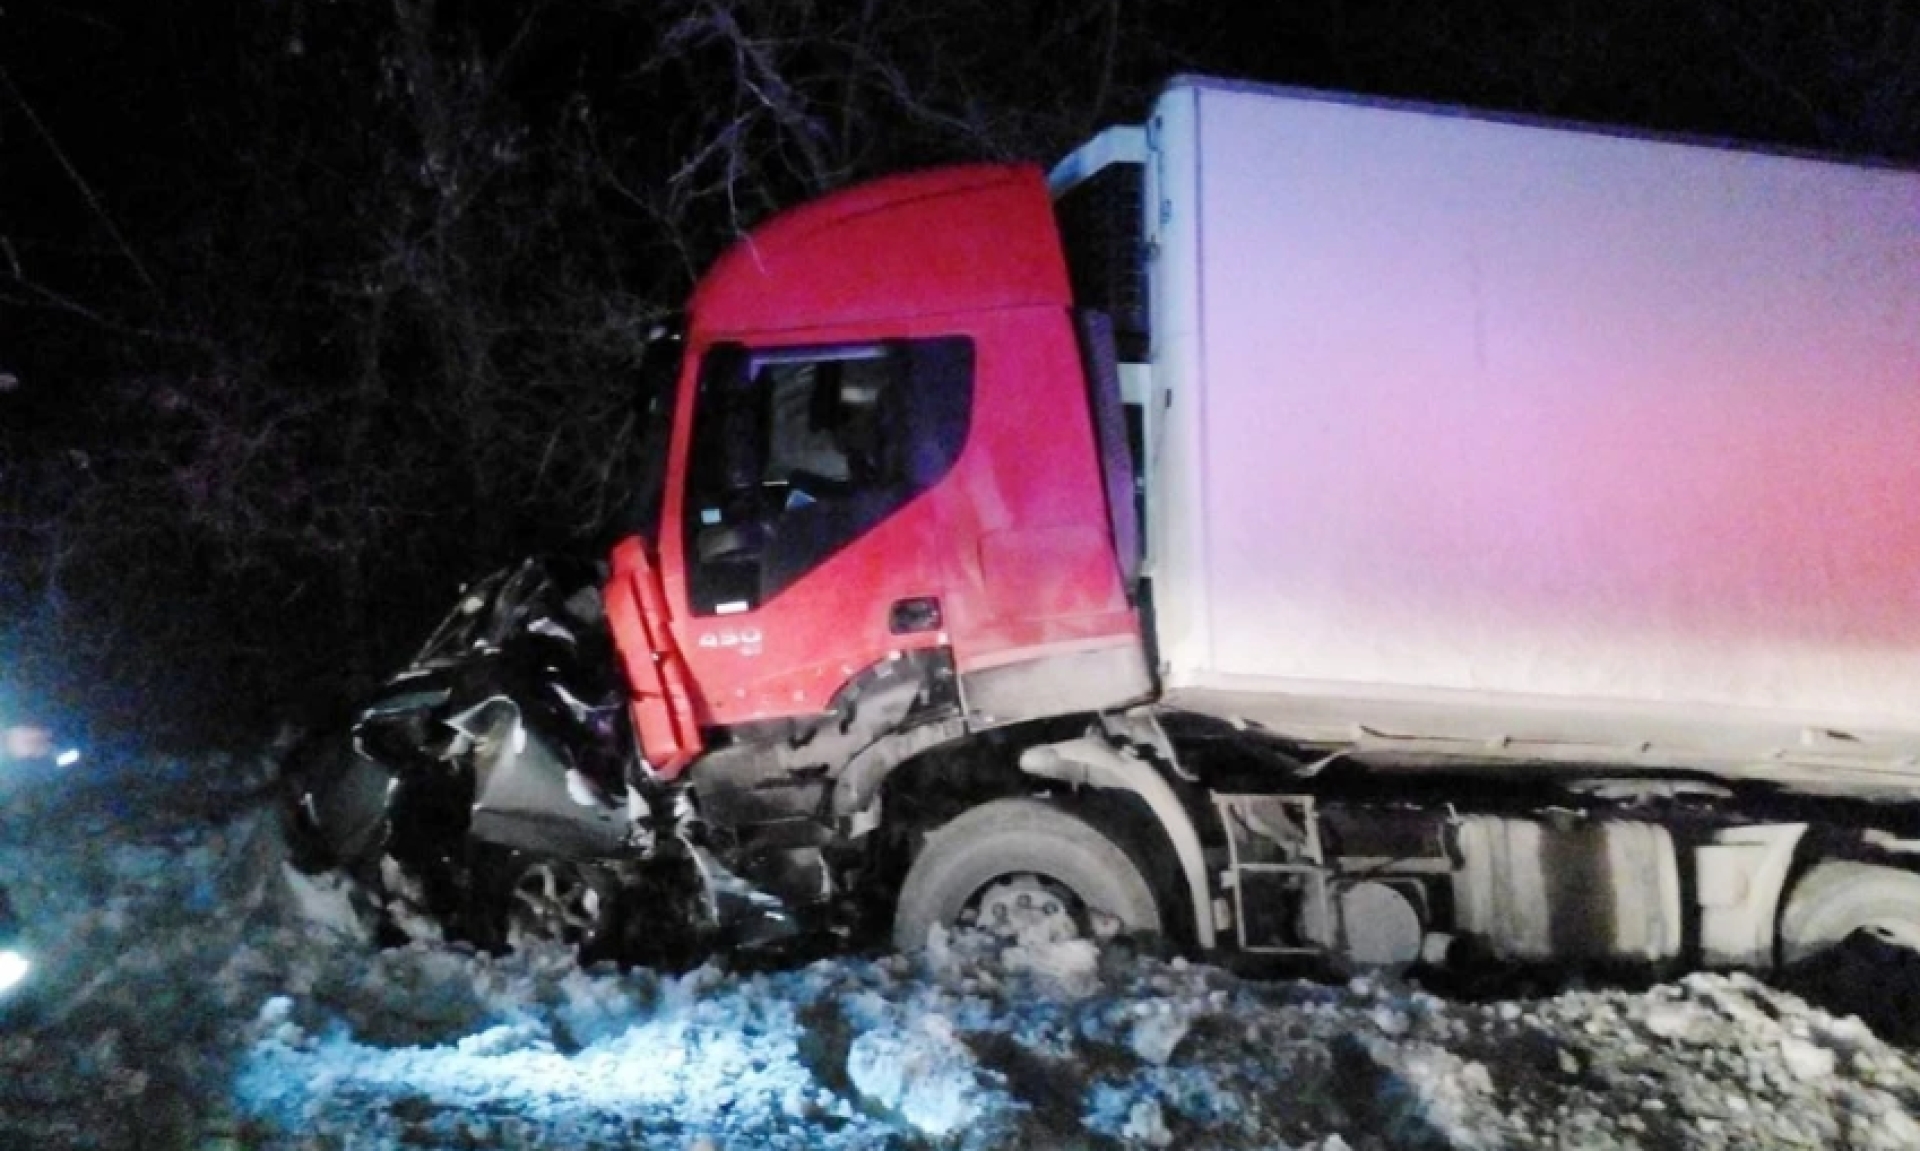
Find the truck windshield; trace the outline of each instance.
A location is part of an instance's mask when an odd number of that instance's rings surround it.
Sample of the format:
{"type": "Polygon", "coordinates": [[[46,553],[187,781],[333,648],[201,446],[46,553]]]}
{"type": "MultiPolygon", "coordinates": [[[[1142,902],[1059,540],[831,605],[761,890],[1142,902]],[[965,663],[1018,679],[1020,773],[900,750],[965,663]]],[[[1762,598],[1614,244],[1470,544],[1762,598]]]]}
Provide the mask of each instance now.
{"type": "Polygon", "coordinates": [[[637,398],[642,418],[642,435],[638,450],[638,474],[628,527],[652,545],[657,546],[668,464],[668,456],[678,379],[684,354],[683,330],[678,320],[657,326],[650,335],[639,374],[637,398]]]}

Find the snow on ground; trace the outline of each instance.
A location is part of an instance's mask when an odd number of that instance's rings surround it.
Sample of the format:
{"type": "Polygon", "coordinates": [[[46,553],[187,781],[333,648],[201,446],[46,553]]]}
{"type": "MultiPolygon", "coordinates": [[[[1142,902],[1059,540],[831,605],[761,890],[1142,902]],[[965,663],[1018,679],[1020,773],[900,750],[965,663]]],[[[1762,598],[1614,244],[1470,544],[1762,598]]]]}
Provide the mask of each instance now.
{"type": "Polygon", "coordinates": [[[376,952],[354,936],[339,888],[285,871],[274,826],[257,801],[271,777],[265,764],[146,763],[113,779],[73,775],[0,790],[0,870],[43,954],[34,997],[0,1020],[0,1148],[804,1148],[1179,1147],[1183,1148],[1920,1147],[1920,1058],[1747,976],[1695,976],[1642,993],[1589,990],[1529,1001],[1451,1002],[1396,981],[1247,983],[1210,967],[1138,958],[1084,944],[1005,949],[974,938],[942,940],[920,956],[837,960],[772,974],[582,971],[559,952],[493,957],[440,947],[376,952]]]}

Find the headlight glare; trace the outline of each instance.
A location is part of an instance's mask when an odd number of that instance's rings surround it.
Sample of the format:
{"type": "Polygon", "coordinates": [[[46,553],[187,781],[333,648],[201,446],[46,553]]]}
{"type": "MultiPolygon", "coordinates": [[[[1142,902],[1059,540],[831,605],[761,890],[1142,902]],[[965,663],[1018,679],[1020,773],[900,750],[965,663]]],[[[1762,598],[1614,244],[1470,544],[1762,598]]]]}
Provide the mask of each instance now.
{"type": "Polygon", "coordinates": [[[31,963],[20,951],[7,949],[0,951],[0,995],[5,995],[24,980],[30,972],[31,963]]]}

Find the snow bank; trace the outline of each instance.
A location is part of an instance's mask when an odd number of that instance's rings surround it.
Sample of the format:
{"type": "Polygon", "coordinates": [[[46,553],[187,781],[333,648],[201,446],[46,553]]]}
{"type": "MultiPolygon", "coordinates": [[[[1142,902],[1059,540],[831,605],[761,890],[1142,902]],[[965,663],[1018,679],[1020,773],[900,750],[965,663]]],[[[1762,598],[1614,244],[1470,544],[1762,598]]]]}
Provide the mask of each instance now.
{"type": "Polygon", "coordinates": [[[0,1024],[0,1146],[132,1148],[828,1148],[1085,1146],[1215,1148],[1920,1147],[1920,1062],[1864,1028],[1745,976],[1699,975],[1643,993],[1589,990],[1533,1001],[1461,1004],[1392,981],[1251,984],[1204,965],[1131,958],[1082,943],[1001,945],[973,936],[937,938],[920,956],[836,960],[769,974],[584,971],[557,950],[495,957],[438,945],[374,952],[360,935],[343,887],[286,873],[274,825],[260,813],[262,766],[228,763],[149,765],[140,777],[27,796],[1,794],[0,874],[44,949],[40,996],[0,1024]]]}

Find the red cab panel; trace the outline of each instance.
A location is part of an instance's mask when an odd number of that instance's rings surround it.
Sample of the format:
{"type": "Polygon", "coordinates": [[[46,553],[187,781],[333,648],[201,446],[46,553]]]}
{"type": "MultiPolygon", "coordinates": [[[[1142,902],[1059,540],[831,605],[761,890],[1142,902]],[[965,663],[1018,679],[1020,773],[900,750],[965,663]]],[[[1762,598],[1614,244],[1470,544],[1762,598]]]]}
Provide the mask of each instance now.
{"type": "Polygon", "coordinates": [[[694,339],[741,333],[758,334],[1032,305],[1070,306],[1068,276],[1042,174],[1032,166],[976,165],[891,177],[849,189],[779,215],[723,254],[696,289],[690,309],[694,339]]]}
{"type": "Polygon", "coordinates": [[[717,264],[696,292],[677,409],[658,557],[669,635],[687,670],[687,695],[696,727],[710,728],[821,714],[854,676],[907,650],[948,647],[960,676],[1095,651],[1140,652],[1140,628],[1119,574],[1063,255],[1041,172],[1031,167],[977,166],[882,180],[782,215],[739,244],[717,264]]]}
{"type": "Polygon", "coordinates": [[[702,742],[695,720],[686,669],[668,629],[668,614],[657,571],[648,558],[645,542],[630,536],[616,543],[611,556],[611,574],[603,596],[609,627],[615,639],[632,697],[630,709],[634,731],[650,767],[665,779],[675,778],[702,751],[702,742]]]}

